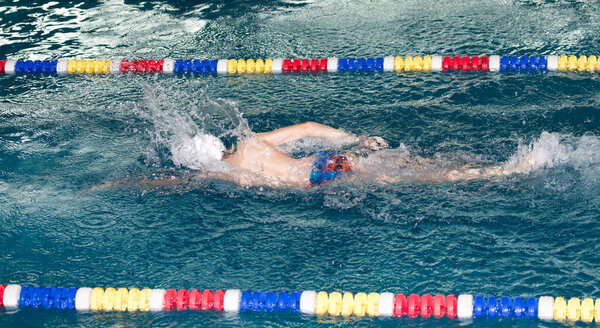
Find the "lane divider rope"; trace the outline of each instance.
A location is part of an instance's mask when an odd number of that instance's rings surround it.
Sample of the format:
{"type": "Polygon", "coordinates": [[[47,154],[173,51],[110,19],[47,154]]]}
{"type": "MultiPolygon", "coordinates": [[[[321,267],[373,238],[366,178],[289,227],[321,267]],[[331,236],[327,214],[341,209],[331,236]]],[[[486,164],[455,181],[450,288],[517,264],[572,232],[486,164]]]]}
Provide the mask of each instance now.
{"type": "Polygon", "coordinates": [[[393,56],[370,58],[342,58],[332,57],[328,58],[258,59],[68,59],[42,60],[0,60],[0,74],[13,75],[107,75],[130,74],[154,74],[201,75],[302,73],[387,72],[447,72],[451,71],[470,72],[490,71],[495,72],[535,72],[554,71],[587,72],[591,73],[600,71],[600,62],[597,56],[576,55],[522,56],[450,56],[393,56]]]}
{"type": "Polygon", "coordinates": [[[600,322],[600,298],[594,300],[588,297],[583,299],[545,296],[537,297],[502,297],[465,294],[456,295],[406,294],[386,292],[360,293],[315,291],[288,292],[237,290],[161,289],[116,288],[84,287],[79,288],[22,286],[13,284],[0,285],[0,306],[7,309],[32,308],[111,312],[160,311],[182,311],[189,310],[227,312],[263,312],[286,311],[323,316],[373,316],[423,318],[477,319],[520,318],[563,321],[600,322]]]}

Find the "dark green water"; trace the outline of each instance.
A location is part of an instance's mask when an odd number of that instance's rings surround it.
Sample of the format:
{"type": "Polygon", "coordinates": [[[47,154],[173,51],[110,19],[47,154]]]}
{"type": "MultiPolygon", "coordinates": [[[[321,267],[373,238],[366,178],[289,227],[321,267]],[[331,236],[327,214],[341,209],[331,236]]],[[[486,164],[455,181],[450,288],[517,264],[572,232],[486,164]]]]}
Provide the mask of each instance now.
{"type": "MultiPolygon", "coordinates": [[[[263,75],[181,78],[171,76],[51,77],[0,76],[0,282],[36,285],[218,289],[360,291],[528,296],[599,297],[600,217],[600,80],[596,74],[392,73],[354,74],[263,75]],[[540,163],[531,172],[498,179],[436,184],[400,183],[384,186],[339,183],[308,191],[241,188],[226,182],[208,181],[171,190],[154,190],[133,185],[96,192],[86,190],[103,181],[132,181],[155,175],[185,177],[191,172],[173,166],[164,138],[203,126],[211,133],[228,132],[241,116],[256,133],[310,120],[342,128],[355,133],[382,136],[394,147],[382,161],[387,164],[406,153],[437,158],[444,165],[516,163],[532,157],[540,163]]],[[[90,58],[250,58],[415,55],[478,55],[599,54],[599,5],[591,2],[483,1],[259,2],[207,2],[193,7],[185,2],[60,2],[3,2],[0,7],[0,57],[30,59],[67,57],[90,58]]],[[[13,313],[0,310],[0,326],[326,326],[332,324],[343,326],[551,326],[560,324],[509,320],[465,322],[429,319],[353,318],[347,320],[291,314],[246,313],[235,316],[203,312],[143,313],[81,313],[24,309],[13,313]]],[[[307,148],[289,147],[288,151],[302,154],[317,150],[321,145],[309,144],[307,148]]]]}

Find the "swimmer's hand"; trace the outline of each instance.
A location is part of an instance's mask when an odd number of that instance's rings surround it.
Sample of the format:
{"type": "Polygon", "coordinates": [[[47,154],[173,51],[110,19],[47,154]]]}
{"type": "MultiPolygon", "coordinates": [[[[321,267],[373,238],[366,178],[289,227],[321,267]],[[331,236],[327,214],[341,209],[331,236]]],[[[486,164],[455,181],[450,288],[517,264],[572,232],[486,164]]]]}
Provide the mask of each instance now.
{"type": "Polygon", "coordinates": [[[379,137],[375,136],[377,137],[361,137],[360,140],[360,144],[361,146],[369,149],[375,151],[387,148],[389,147],[389,145],[383,138],[379,137]]]}

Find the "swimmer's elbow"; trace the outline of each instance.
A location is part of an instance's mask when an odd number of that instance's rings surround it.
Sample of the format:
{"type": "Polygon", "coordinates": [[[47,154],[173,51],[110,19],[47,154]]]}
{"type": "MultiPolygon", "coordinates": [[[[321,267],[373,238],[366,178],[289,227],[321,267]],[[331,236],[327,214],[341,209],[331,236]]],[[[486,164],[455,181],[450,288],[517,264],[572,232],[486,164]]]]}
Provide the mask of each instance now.
{"type": "Polygon", "coordinates": [[[323,126],[320,124],[312,121],[308,121],[300,124],[300,128],[310,131],[317,129],[319,126],[323,126]]]}

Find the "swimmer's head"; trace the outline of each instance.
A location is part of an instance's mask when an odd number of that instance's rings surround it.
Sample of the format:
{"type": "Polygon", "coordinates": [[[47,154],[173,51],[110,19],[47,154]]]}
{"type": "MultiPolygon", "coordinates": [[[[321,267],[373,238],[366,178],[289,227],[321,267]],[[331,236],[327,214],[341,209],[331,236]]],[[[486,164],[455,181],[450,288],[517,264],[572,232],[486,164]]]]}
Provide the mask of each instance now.
{"type": "Polygon", "coordinates": [[[173,163],[178,166],[184,166],[191,169],[208,169],[218,162],[222,160],[224,151],[226,150],[224,144],[218,137],[206,134],[200,133],[191,138],[189,137],[177,138],[171,142],[171,150],[173,163]]]}

